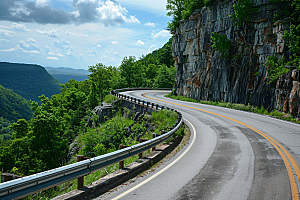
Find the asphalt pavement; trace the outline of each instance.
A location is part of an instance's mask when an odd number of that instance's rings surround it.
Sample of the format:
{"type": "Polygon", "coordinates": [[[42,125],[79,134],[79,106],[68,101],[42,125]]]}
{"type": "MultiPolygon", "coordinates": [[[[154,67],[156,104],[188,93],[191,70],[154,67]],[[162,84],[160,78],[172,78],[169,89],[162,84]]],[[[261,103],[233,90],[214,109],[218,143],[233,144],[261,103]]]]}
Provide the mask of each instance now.
{"type": "Polygon", "coordinates": [[[181,112],[184,118],[185,124],[191,129],[191,136],[188,144],[179,153],[163,162],[160,166],[143,176],[134,179],[94,199],[157,199],[229,199],[234,200],[251,199],[276,199],[283,200],[288,199],[299,200],[299,182],[300,174],[299,170],[300,156],[300,125],[276,119],[263,115],[203,104],[179,101],[163,97],[169,92],[165,91],[129,91],[124,93],[128,95],[173,108],[181,112]]]}

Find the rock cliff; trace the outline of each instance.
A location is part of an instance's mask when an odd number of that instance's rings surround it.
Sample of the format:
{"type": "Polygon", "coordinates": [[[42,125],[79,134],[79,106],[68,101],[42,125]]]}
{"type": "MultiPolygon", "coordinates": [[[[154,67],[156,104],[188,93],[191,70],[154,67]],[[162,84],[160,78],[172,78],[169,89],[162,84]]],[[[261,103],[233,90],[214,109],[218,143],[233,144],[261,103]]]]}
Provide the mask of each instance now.
{"type": "Polygon", "coordinates": [[[173,34],[172,52],[177,68],[177,73],[174,94],[187,96],[196,99],[217,101],[221,100],[234,103],[252,104],[258,106],[263,106],[270,109],[274,108],[290,113],[295,116],[300,116],[300,69],[291,70],[288,74],[284,75],[275,83],[269,85],[268,72],[268,67],[264,65],[267,57],[271,55],[281,59],[284,56],[288,57],[288,50],[282,37],[285,30],[289,30],[289,22],[279,22],[273,23],[273,15],[278,13],[283,8],[283,4],[269,4],[268,0],[255,0],[255,7],[259,7],[259,12],[255,13],[251,15],[251,22],[243,24],[241,28],[234,26],[229,15],[233,15],[233,4],[237,1],[228,1],[226,0],[217,2],[209,8],[205,7],[200,10],[195,10],[188,20],[180,21],[179,27],[173,34]],[[219,52],[213,48],[211,40],[212,32],[222,35],[226,35],[231,42],[230,59],[222,58],[219,52]]]}

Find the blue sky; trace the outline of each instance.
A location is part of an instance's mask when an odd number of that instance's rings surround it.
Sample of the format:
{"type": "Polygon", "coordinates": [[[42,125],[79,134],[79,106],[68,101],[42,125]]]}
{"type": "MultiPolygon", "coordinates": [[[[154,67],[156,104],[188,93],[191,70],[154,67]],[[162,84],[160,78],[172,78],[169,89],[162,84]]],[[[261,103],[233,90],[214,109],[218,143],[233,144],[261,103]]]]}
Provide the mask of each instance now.
{"type": "Polygon", "coordinates": [[[166,14],[166,0],[0,0],[0,61],[5,62],[32,63],[44,66],[59,67],[68,67],[80,69],[88,69],[88,67],[97,63],[103,63],[104,65],[119,66],[124,56],[135,56],[138,58],[165,44],[171,36],[166,29],[167,23],[171,19],[166,14]]]}

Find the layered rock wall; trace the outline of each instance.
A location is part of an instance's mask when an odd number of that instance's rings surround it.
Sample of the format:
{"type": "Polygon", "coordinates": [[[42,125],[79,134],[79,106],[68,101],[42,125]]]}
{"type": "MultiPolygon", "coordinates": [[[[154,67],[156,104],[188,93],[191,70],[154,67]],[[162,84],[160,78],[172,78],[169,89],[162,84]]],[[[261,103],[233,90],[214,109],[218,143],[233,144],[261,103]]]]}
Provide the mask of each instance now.
{"type": "Polygon", "coordinates": [[[221,100],[234,103],[241,103],[280,109],[284,111],[292,111],[294,115],[300,115],[299,70],[295,70],[286,76],[284,76],[278,81],[277,85],[268,84],[268,72],[265,62],[268,56],[273,55],[280,59],[284,56],[288,57],[288,51],[282,37],[285,30],[289,30],[289,23],[273,22],[273,15],[278,14],[284,5],[280,4],[276,5],[268,3],[268,0],[258,1],[255,0],[255,7],[259,7],[259,12],[252,14],[250,23],[244,23],[241,28],[234,26],[229,15],[233,15],[233,4],[237,2],[225,0],[216,3],[210,8],[205,7],[201,10],[197,10],[192,14],[188,20],[180,21],[179,27],[174,34],[172,49],[173,56],[177,67],[177,75],[175,85],[175,94],[187,96],[196,99],[217,101],[221,100]],[[211,41],[212,31],[221,35],[225,35],[231,40],[230,59],[222,58],[219,52],[212,48],[213,43],[211,41]]]}

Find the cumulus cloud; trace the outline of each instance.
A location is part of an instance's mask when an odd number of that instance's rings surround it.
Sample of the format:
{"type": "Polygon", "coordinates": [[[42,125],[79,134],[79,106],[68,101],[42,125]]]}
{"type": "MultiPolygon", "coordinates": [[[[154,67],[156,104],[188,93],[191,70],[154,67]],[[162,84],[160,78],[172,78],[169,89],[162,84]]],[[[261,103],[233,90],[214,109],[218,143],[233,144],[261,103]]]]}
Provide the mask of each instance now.
{"type": "Polygon", "coordinates": [[[62,9],[58,10],[51,7],[51,5],[48,0],[37,0],[33,1],[17,0],[0,0],[0,20],[3,20],[17,22],[34,22],[42,24],[82,24],[80,23],[102,22],[106,26],[111,25],[115,25],[123,23],[140,23],[138,19],[134,16],[127,16],[128,12],[126,8],[122,7],[116,0],[113,1],[109,0],[73,0],[72,7],[73,7],[73,11],[66,11],[62,9]]]}
{"type": "Polygon", "coordinates": [[[62,57],[65,55],[58,53],[57,56],[62,57]]]}
{"type": "Polygon", "coordinates": [[[112,41],[111,44],[116,45],[118,44],[118,41],[112,41]]]}
{"type": "Polygon", "coordinates": [[[11,28],[12,26],[13,28],[22,30],[26,31],[30,31],[29,28],[28,30],[24,24],[16,23],[15,22],[11,24],[11,28]]]}
{"type": "Polygon", "coordinates": [[[54,41],[53,45],[58,48],[62,50],[65,54],[70,55],[74,54],[73,53],[73,47],[72,49],[71,44],[68,40],[64,39],[60,40],[62,41],[54,40],[54,41]]]}
{"type": "Polygon", "coordinates": [[[152,51],[157,49],[157,47],[156,49],[157,45],[151,45],[148,50],[148,53],[152,52],[152,51]]]}
{"type": "Polygon", "coordinates": [[[119,4],[116,4],[112,1],[109,0],[105,2],[99,2],[99,6],[100,5],[96,10],[98,13],[99,19],[103,22],[105,26],[112,25],[120,24],[125,22],[130,23],[140,23],[138,19],[133,16],[131,16],[128,18],[127,19],[126,15],[128,11],[119,4]]]}
{"type": "Polygon", "coordinates": [[[9,48],[11,49],[0,49],[0,51],[9,52],[17,50],[14,48],[9,48]]]}
{"type": "Polygon", "coordinates": [[[106,49],[104,52],[104,54],[109,54],[113,52],[113,49],[108,50],[110,49],[106,49]]]}
{"type": "Polygon", "coordinates": [[[11,31],[3,30],[5,29],[0,29],[0,36],[9,37],[11,37],[15,35],[15,32],[11,31]]]}
{"type": "Polygon", "coordinates": [[[35,54],[39,54],[41,50],[40,49],[40,48],[35,40],[31,38],[28,38],[24,41],[20,41],[16,48],[21,51],[25,53],[35,54]]]}
{"type": "Polygon", "coordinates": [[[99,44],[96,46],[99,48],[102,46],[99,44]]]}
{"type": "Polygon", "coordinates": [[[92,47],[90,51],[88,53],[89,56],[97,56],[97,52],[96,48],[92,47]]]}
{"type": "Polygon", "coordinates": [[[53,55],[54,56],[56,54],[52,52],[54,51],[49,51],[48,53],[49,55],[53,55]]]}
{"type": "Polygon", "coordinates": [[[56,60],[60,60],[56,57],[49,57],[48,55],[47,59],[56,60]]]}
{"type": "Polygon", "coordinates": [[[55,29],[50,30],[46,31],[48,30],[41,31],[43,30],[38,30],[37,28],[36,32],[42,35],[49,35],[47,36],[57,38],[60,34],[59,29],[57,28],[55,29]]]}
{"type": "Polygon", "coordinates": [[[140,40],[139,40],[134,44],[138,46],[143,46],[144,44],[145,43],[140,40]]]}
{"type": "Polygon", "coordinates": [[[151,37],[154,39],[159,38],[157,37],[162,37],[162,38],[166,37],[170,37],[172,35],[168,32],[170,31],[164,30],[162,30],[157,33],[151,33],[151,37]]]}
{"type": "Polygon", "coordinates": [[[156,27],[155,24],[155,23],[148,22],[143,25],[151,27],[156,27]]]}
{"type": "Polygon", "coordinates": [[[36,4],[37,7],[44,7],[48,6],[48,0],[36,0],[35,4],[36,4]]]}

